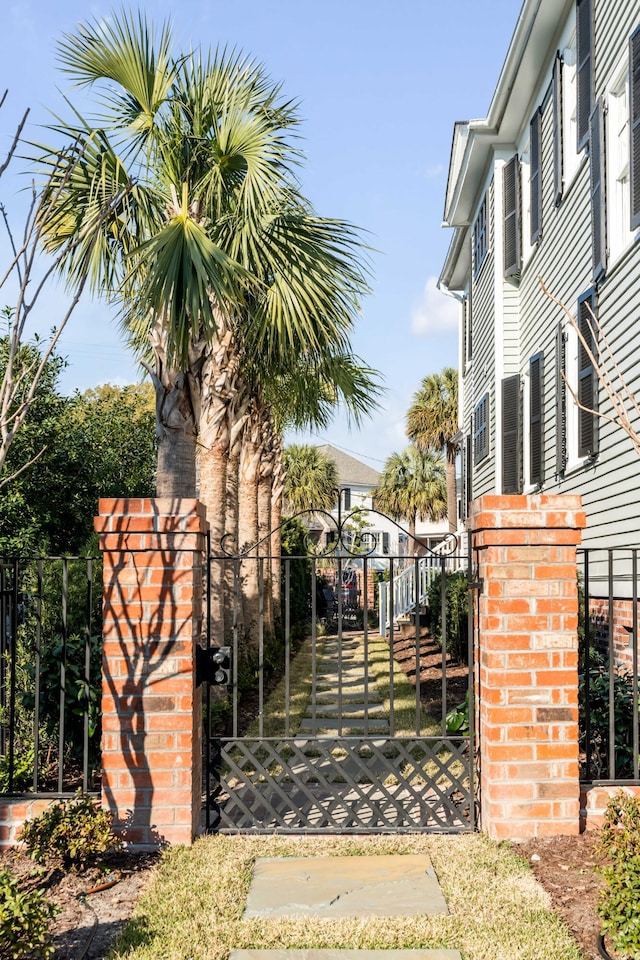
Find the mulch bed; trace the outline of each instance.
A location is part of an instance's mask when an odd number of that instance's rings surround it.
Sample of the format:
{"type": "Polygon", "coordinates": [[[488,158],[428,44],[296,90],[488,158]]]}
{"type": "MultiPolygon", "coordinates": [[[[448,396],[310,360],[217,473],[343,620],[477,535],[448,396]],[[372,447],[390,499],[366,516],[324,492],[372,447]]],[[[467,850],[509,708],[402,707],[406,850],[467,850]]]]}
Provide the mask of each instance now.
{"type": "Polygon", "coordinates": [[[64,872],[54,868],[42,869],[18,847],[9,851],[0,853],[0,869],[6,869],[21,881],[22,889],[41,889],[49,900],[62,910],[55,918],[51,927],[55,949],[54,960],[100,960],[106,956],[117,935],[131,916],[137,900],[150,877],[160,854],[149,852],[144,853],[116,852],[105,857],[99,867],[93,867],[83,872],[64,872]],[[107,887],[91,893],[96,887],[107,887]]]}

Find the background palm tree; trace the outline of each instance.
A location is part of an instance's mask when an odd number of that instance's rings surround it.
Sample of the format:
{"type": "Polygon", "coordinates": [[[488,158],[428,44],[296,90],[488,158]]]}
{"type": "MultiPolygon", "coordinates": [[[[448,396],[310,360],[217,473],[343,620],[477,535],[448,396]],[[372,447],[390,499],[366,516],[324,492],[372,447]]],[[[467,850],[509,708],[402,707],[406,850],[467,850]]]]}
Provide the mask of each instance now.
{"type": "Polygon", "coordinates": [[[307,510],[331,510],[337,501],[338,475],[335,463],[315,446],[294,444],[285,448],[283,457],[284,473],[284,487],[283,491],[285,512],[292,513],[307,510]]]}
{"type": "Polygon", "coordinates": [[[432,451],[422,452],[414,444],[400,453],[393,453],[385,462],[381,476],[380,484],[375,493],[375,508],[398,520],[406,520],[409,532],[413,539],[414,554],[417,546],[415,541],[417,517],[436,521],[445,516],[447,507],[446,498],[445,468],[442,458],[435,455],[432,451]]]}
{"type": "Polygon", "coordinates": [[[424,378],[420,387],[413,396],[412,402],[407,413],[407,435],[419,450],[426,452],[432,450],[445,454],[446,474],[446,491],[447,513],[450,532],[455,532],[457,525],[456,459],[459,448],[458,391],[458,373],[454,368],[445,367],[440,374],[436,373],[428,375],[424,378]]]}

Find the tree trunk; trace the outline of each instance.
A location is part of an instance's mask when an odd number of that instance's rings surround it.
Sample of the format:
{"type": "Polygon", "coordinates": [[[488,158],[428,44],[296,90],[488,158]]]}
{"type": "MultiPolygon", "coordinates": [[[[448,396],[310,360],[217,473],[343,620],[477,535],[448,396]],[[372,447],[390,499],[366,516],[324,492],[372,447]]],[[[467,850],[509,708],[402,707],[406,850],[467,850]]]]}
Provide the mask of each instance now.
{"type": "Polygon", "coordinates": [[[284,479],[283,456],[283,440],[281,434],[275,434],[274,439],[274,465],[271,492],[271,528],[273,532],[271,538],[272,560],[272,590],[275,626],[281,621],[281,566],[282,538],[281,531],[284,479]]]}
{"type": "MultiPolygon", "coordinates": [[[[231,330],[224,316],[218,318],[218,334],[206,349],[200,380],[201,387],[199,419],[200,477],[200,499],[205,505],[210,526],[212,556],[222,558],[225,545],[227,494],[227,469],[232,426],[231,420],[241,385],[239,373],[240,359],[231,330]]],[[[225,623],[223,593],[225,560],[212,560],[210,579],[211,603],[211,635],[218,639],[228,638],[230,625],[225,623]]]]}
{"type": "Polygon", "coordinates": [[[268,411],[264,408],[262,417],[264,442],[259,467],[257,498],[258,512],[258,527],[259,555],[265,558],[265,623],[270,633],[274,633],[273,588],[273,548],[271,536],[271,492],[272,488],[274,447],[273,440],[273,425],[268,411]]]}
{"type": "Polygon", "coordinates": [[[261,448],[259,422],[251,415],[244,437],[240,463],[239,522],[239,541],[241,553],[248,555],[242,564],[244,593],[243,614],[245,627],[250,633],[250,644],[256,650],[258,642],[259,605],[259,584],[258,573],[259,567],[257,542],[258,538],[258,483],[261,448]]]}
{"type": "Polygon", "coordinates": [[[167,363],[166,338],[162,325],[158,322],[152,332],[151,341],[155,361],[153,365],[145,365],[153,384],[155,392],[156,432],[158,447],[156,493],[158,497],[183,498],[194,498],[196,494],[196,444],[200,362],[200,343],[194,345],[190,362],[191,369],[187,371],[176,370],[167,363]]]}

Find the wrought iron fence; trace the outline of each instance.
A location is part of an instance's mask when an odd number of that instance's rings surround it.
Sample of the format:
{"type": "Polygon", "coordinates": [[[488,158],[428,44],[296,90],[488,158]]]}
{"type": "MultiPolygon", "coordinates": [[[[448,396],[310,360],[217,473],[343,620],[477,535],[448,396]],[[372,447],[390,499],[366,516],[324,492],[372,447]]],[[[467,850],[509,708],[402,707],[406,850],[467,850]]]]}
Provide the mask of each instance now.
{"type": "Polygon", "coordinates": [[[49,557],[45,558],[0,558],[0,794],[64,795],[80,789],[87,793],[97,789],[100,759],[101,610],[100,563],[99,558],[49,557]]]}
{"type": "Polygon", "coordinates": [[[581,776],[584,781],[611,784],[639,783],[639,703],[638,656],[639,548],[589,548],[578,551],[579,621],[578,625],[580,690],[579,703],[581,762],[581,776]]]}

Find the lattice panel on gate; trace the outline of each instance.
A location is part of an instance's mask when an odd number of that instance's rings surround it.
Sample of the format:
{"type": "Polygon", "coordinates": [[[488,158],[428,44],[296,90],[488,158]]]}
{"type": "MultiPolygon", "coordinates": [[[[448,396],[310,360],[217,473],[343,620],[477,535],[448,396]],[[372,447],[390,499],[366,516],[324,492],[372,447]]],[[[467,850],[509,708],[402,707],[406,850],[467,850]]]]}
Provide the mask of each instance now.
{"type": "Polygon", "coordinates": [[[351,737],[303,739],[299,738],[219,739],[210,740],[212,785],[210,799],[213,830],[232,833],[317,832],[429,832],[451,832],[473,830],[472,801],[469,772],[469,740],[465,737],[376,739],[351,737]]]}

